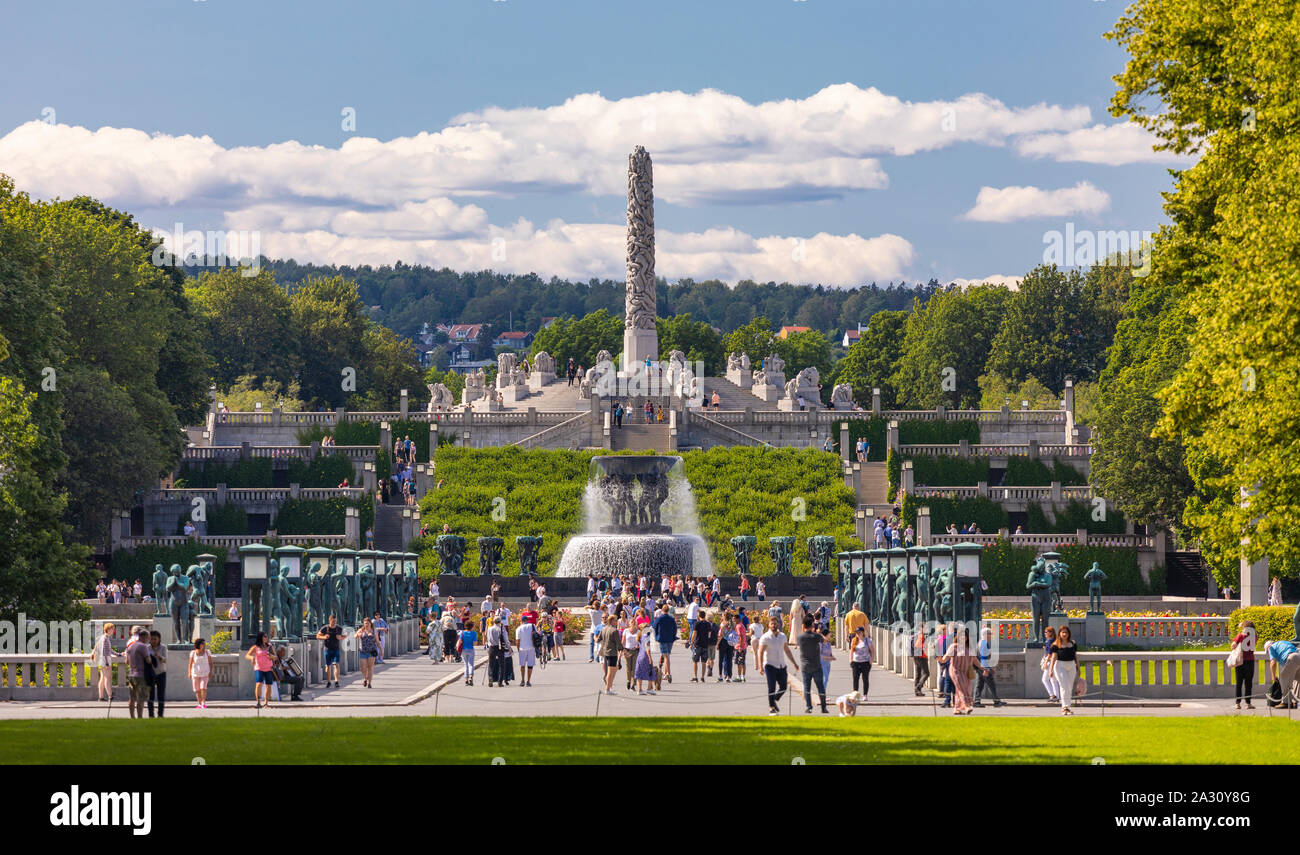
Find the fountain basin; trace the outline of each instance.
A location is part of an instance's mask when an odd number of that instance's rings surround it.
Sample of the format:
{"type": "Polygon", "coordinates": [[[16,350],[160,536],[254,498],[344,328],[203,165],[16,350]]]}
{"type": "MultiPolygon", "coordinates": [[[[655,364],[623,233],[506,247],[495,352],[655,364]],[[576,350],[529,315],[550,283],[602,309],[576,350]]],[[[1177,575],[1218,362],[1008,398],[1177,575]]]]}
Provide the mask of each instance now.
{"type": "Polygon", "coordinates": [[[566,546],[555,575],[561,577],[583,577],[589,574],[646,574],[651,576],[679,574],[688,576],[695,575],[696,554],[708,555],[704,540],[697,535],[669,534],[596,534],[573,536],[566,546]]]}

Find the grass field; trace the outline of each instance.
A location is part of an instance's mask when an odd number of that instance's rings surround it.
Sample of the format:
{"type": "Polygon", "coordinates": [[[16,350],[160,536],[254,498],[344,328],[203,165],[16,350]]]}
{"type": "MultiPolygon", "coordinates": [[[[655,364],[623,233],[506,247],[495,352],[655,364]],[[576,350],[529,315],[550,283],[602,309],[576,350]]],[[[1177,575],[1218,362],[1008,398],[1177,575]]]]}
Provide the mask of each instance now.
{"type": "Polygon", "coordinates": [[[1300,763],[1300,721],[1239,717],[1019,719],[942,718],[771,719],[765,718],[439,718],[387,717],[263,721],[232,719],[145,721],[114,720],[0,721],[0,764],[189,764],[196,756],[213,765],[280,763],[319,765],[356,763],[487,764],[499,757],[509,764],[745,763],[790,764],[799,756],[808,764],[1089,764],[1099,756],[1108,764],[1243,763],[1247,764],[1300,763]]]}

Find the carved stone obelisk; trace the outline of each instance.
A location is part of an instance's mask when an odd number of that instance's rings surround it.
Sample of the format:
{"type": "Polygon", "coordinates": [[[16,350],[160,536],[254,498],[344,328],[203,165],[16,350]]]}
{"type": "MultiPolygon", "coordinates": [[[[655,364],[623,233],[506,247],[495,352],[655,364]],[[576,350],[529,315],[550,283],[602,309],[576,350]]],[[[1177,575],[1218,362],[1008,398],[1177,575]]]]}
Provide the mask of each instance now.
{"type": "Polygon", "coordinates": [[[643,146],[637,146],[629,156],[628,177],[625,326],[622,370],[627,374],[638,373],[643,370],[647,359],[658,361],[659,355],[657,342],[653,180],[651,158],[643,146]]]}

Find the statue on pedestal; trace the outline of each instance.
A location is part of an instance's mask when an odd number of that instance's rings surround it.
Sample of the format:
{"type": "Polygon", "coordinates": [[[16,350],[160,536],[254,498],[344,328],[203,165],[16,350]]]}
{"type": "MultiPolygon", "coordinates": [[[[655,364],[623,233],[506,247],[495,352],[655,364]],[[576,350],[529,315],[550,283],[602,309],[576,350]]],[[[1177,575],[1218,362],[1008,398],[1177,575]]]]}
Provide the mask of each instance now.
{"type": "Polygon", "coordinates": [[[454,405],[454,396],[445,384],[441,383],[427,384],[426,385],[430,393],[430,400],[427,406],[427,412],[431,413],[451,409],[454,405]]]}
{"type": "Polygon", "coordinates": [[[358,571],[358,580],[360,592],[360,613],[363,618],[372,616],[376,610],[377,597],[376,584],[376,575],[373,565],[368,562],[362,562],[358,571]]]}
{"type": "Polygon", "coordinates": [[[1068,578],[1069,566],[1060,561],[1048,565],[1048,571],[1052,580],[1051,589],[1051,608],[1054,613],[1064,613],[1060,587],[1061,579],[1068,578]]]}
{"type": "Polygon", "coordinates": [[[909,577],[906,564],[899,564],[893,569],[895,598],[893,617],[894,621],[905,624],[909,622],[910,617],[907,613],[908,609],[909,577]]]}
{"type": "Polygon", "coordinates": [[[280,565],[279,598],[279,612],[282,616],[282,622],[280,626],[280,637],[302,637],[302,589],[289,575],[289,565],[280,565]]]}
{"type": "Polygon", "coordinates": [[[325,574],[321,567],[320,561],[313,561],[312,566],[307,573],[303,573],[303,588],[307,597],[307,635],[315,635],[325,621],[322,611],[324,613],[325,574]]]}
{"type": "Polygon", "coordinates": [[[282,631],[285,617],[282,610],[281,595],[281,578],[278,560],[272,557],[269,562],[266,584],[263,593],[263,599],[264,607],[267,611],[266,618],[271,624],[282,631]]]}
{"type": "Polygon", "coordinates": [[[1051,590],[1053,582],[1052,574],[1048,570],[1044,561],[1040,556],[1031,566],[1026,585],[1031,601],[1033,643],[1042,644],[1044,640],[1044,628],[1049,625],[1051,609],[1051,590]]]}
{"type": "Polygon", "coordinates": [[[462,405],[468,405],[485,396],[486,392],[486,373],[481,369],[465,374],[465,384],[462,394],[462,405]]]}
{"type": "Polygon", "coordinates": [[[174,636],[177,644],[188,644],[193,638],[193,619],[190,601],[191,580],[182,570],[180,564],[172,564],[165,588],[169,606],[168,610],[172,620],[174,636]]]}
{"type": "Polygon", "coordinates": [[[207,601],[207,587],[205,575],[198,564],[187,567],[186,574],[190,581],[189,590],[189,596],[191,603],[192,614],[195,616],[211,614],[211,608],[207,601]]]}
{"type": "Polygon", "coordinates": [[[738,572],[741,576],[750,575],[751,555],[757,543],[757,537],[741,535],[731,538],[730,542],[732,546],[738,572]]]}
{"type": "Polygon", "coordinates": [[[478,537],[477,542],[479,553],[479,576],[491,576],[499,574],[499,565],[504,544],[502,537],[478,537]]]}
{"type": "Polygon", "coordinates": [[[520,576],[537,575],[537,568],[538,554],[543,542],[543,538],[535,536],[517,536],[516,541],[517,550],[520,564],[520,576]]]}
{"type": "Polygon", "coordinates": [[[883,559],[874,562],[873,586],[874,592],[871,617],[874,624],[884,624],[888,606],[886,601],[887,587],[887,573],[883,559]]]}
{"type": "Polygon", "coordinates": [[[932,598],[930,571],[930,565],[928,561],[922,560],[918,562],[918,573],[916,578],[917,594],[917,607],[923,624],[935,619],[932,598]]]}
{"type": "Polygon", "coordinates": [[[792,571],[793,552],[795,538],[791,536],[769,537],[769,551],[775,565],[774,576],[780,576],[791,575],[792,571]]]}
{"type": "Polygon", "coordinates": [[[829,574],[830,560],[836,549],[836,542],[833,536],[820,535],[807,538],[808,556],[811,568],[810,576],[820,576],[829,574]]]}
{"type": "Polygon", "coordinates": [[[408,561],[404,563],[403,577],[406,582],[406,593],[409,606],[409,612],[411,616],[418,616],[420,606],[418,570],[415,561],[408,561]]]}
{"type": "Polygon", "coordinates": [[[1107,576],[1101,569],[1098,562],[1094,562],[1092,566],[1085,574],[1084,578],[1089,584],[1089,612],[1104,614],[1101,597],[1101,583],[1107,576]]]}
{"type": "Polygon", "coordinates": [[[153,595],[155,603],[155,616],[162,616],[167,614],[166,605],[166,588],[168,575],[164,570],[162,564],[156,564],[156,568],[153,577],[153,595]]]}
{"type": "Polygon", "coordinates": [[[335,564],[332,582],[332,609],[331,613],[336,615],[341,625],[351,623],[352,611],[350,607],[351,601],[351,583],[347,576],[346,572],[342,566],[335,564]]]}
{"type": "Polygon", "coordinates": [[[831,400],[832,406],[838,409],[851,409],[854,404],[852,393],[852,385],[845,383],[834,385],[832,393],[831,400]]]}
{"type": "Polygon", "coordinates": [[[446,575],[459,576],[464,557],[464,538],[458,535],[448,534],[437,535],[435,542],[435,548],[441,563],[441,572],[446,575]]]}
{"type": "Polygon", "coordinates": [[[544,375],[548,374],[553,375],[556,373],[556,363],[554,358],[545,351],[539,351],[534,358],[534,369],[544,375]]]}

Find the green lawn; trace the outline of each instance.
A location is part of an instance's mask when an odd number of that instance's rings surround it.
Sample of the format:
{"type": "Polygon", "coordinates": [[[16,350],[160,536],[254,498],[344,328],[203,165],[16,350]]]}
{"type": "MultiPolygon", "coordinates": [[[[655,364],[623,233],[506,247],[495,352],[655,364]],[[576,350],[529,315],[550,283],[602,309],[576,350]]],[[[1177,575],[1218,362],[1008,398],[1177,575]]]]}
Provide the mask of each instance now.
{"type": "Polygon", "coordinates": [[[0,764],[188,764],[198,755],[208,764],[487,763],[500,756],[507,764],[722,763],[790,764],[799,756],[807,763],[943,764],[948,763],[1032,764],[1088,764],[1100,756],[1108,764],[1143,763],[1300,763],[1300,723],[1280,718],[1212,717],[1184,718],[971,718],[865,717],[853,719],[753,718],[381,718],[255,720],[226,718],[133,722],[126,720],[0,721],[0,764]]]}

